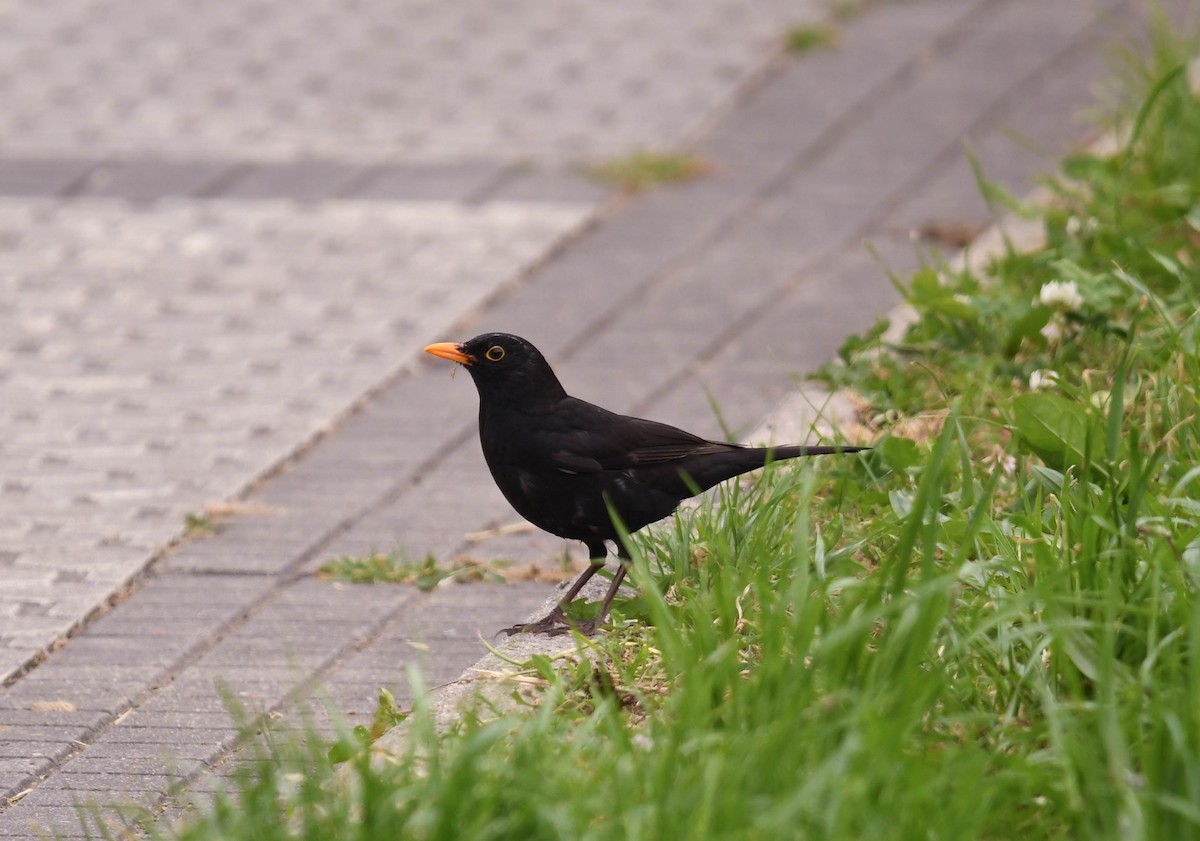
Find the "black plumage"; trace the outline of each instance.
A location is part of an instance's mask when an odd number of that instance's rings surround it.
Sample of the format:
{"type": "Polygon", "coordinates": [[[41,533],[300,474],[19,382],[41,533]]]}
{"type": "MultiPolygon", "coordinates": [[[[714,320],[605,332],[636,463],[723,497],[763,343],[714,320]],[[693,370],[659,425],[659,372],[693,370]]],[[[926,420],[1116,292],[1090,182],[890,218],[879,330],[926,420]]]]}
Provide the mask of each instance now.
{"type": "MultiPolygon", "coordinates": [[[[616,543],[619,557],[627,558],[612,512],[630,533],[671,514],[680,502],[724,480],[763,466],[767,461],[866,449],[859,447],[798,446],[759,448],[707,440],[663,423],[619,414],[568,395],[542,354],[526,340],[506,333],[488,333],[459,344],[441,343],[428,346],[426,352],[460,363],[468,370],[479,392],[479,430],[483,453],[498,488],[518,513],[537,527],[559,536],[584,542],[593,560],[546,619],[507,630],[559,632],[569,626],[564,608],[605,561],[607,540],[616,543]]],[[[587,633],[603,620],[626,572],[623,562],[604,600],[598,619],[580,628],[587,633]]]]}

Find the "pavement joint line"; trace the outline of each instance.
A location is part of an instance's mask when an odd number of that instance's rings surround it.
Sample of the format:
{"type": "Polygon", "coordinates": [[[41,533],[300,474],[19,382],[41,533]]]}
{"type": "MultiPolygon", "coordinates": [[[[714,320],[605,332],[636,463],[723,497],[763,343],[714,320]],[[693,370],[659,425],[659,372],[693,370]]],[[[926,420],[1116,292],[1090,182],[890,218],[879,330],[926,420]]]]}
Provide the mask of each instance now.
{"type": "MultiPolygon", "coordinates": [[[[56,156],[55,162],[80,165],[81,171],[64,186],[34,194],[8,194],[0,187],[0,196],[75,199],[107,198],[145,204],[164,199],[220,200],[227,199],[250,203],[294,199],[305,201],[333,200],[410,201],[402,195],[389,199],[365,198],[362,194],[375,180],[391,171],[395,164],[384,162],[360,164],[329,158],[312,157],[288,163],[259,161],[234,157],[195,158],[170,162],[151,155],[95,157],[82,154],[75,156],[56,156]],[[92,181],[98,173],[109,169],[127,176],[136,176],[141,171],[151,171],[165,163],[180,166],[212,166],[215,170],[197,185],[184,189],[165,186],[156,192],[134,198],[120,193],[93,192],[92,181]],[[337,186],[322,200],[303,195],[303,186],[292,190],[282,181],[252,196],[230,196],[227,192],[254,175],[278,172],[283,166],[298,166],[303,170],[326,170],[333,174],[337,186]]],[[[496,174],[456,201],[466,207],[486,203],[505,186],[527,172],[552,171],[582,182],[590,181],[582,173],[568,166],[542,170],[528,163],[497,161],[496,174]]],[[[447,170],[447,163],[418,163],[405,165],[417,172],[437,173],[447,170]]],[[[0,167],[38,160],[24,156],[6,157],[0,154],[0,167]]],[[[521,201],[554,201],[535,197],[521,201]]]]}
{"type": "Polygon", "coordinates": [[[87,164],[82,171],[62,188],[60,195],[65,198],[70,198],[80,195],[89,181],[92,175],[101,164],[97,160],[87,164]]]}
{"type": "Polygon", "coordinates": [[[227,190],[239,181],[245,178],[254,168],[254,164],[243,161],[230,161],[228,166],[211,181],[197,190],[194,195],[199,199],[220,199],[223,191],[227,190]]]}
{"type": "Polygon", "coordinates": [[[359,168],[357,174],[351,174],[334,193],[333,198],[341,200],[349,200],[354,198],[359,191],[363,189],[376,179],[386,170],[382,164],[375,163],[366,165],[359,168]]]}

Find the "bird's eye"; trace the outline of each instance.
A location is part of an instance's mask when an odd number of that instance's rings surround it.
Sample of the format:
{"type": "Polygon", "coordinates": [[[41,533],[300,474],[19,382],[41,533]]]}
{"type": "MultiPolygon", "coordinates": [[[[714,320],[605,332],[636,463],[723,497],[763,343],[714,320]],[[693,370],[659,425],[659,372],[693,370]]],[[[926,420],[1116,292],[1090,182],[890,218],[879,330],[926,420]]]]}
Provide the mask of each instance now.
{"type": "Polygon", "coordinates": [[[492,362],[499,362],[505,355],[505,351],[501,346],[497,345],[489,348],[485,354],[486,359],[492,362]]]}

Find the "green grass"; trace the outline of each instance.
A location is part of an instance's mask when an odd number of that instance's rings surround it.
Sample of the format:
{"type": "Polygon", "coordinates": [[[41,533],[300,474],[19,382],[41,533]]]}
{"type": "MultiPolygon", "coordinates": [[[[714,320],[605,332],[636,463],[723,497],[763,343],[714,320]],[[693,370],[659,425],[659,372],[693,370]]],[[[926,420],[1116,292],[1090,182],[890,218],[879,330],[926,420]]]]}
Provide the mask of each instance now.
{"type": "Polygon", "coordinates": [[[786,47],[789,52],[796,54],[801,54],[820,49],[828,49],[836,46],[840,43],[841,35],[840,31],[836,26],[820,23],[796,25],[788,31],[785,40],[786,47]]]}
{"type": "Polygon", "coordinates": [[[446,582],[488,581],[496,584],[504,581],[501,564],[486,565],[475,561],[465,560],[449,565],[441,564],[431,554],[420,560],[411,559],[401,548],[388,553],[375,553],[364,556],[341,556],[324,563],[315,573],[318,578],[356,583],[390,583],[413,584],[425,592],[446,582]]]}
{"type": "Polygon", "coordinates": [[[212,536],[221,532],[226,526],[217,517],[204,513],[186,512],[185,517],[185,536],[190,539],[212,536]]]}
{"type": "Polygon", "coordinates": [[[879,440],[870,454],[768,470],[758,481],[730,486],[666,528],[638,536],[633,570],[642,598],[615,610],[615,628],[559,662],[537,657],[525,666],[523,712],[494,717],[486,706],[450,733],[438,735],[422,702],[408,720],[408,753],[374,765],[360,735],[347,734],[330,763],[329,746],[313,741],[277,743],[191,823],[157,836],[181,839],[955,839],[1200,839],[1200,315],[1200,103],[1177,70],[1184,57],[1178,44],[1163,39],[1128,122],[1130,145],[1109,158],[1081,155],[1066,162],[1052,209],[1020,208],[1044,216],[1048,244],[1032,253],[1007,253],[982,277],[933,265],[898,283],[919,316],[897,344],[883,345],[884,325],[848,342],[823,379],[859,394],[862,422],[879,440]]]}
{"type": "Polygon", "coordinates": [[[586,174],[595,180],[612,185],[626,192],[633,193],[658,186],[692,180],[710,172],[710,165],[699,157],[683,153],[642,151],[587,167],[586,174]]]}

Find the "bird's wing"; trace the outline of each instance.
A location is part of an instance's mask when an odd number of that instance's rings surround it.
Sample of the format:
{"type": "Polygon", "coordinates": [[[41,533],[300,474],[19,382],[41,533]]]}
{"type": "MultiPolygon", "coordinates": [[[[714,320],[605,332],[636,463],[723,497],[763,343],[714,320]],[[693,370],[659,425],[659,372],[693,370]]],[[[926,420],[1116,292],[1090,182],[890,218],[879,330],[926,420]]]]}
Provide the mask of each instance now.
{"type": "Polygon", "coordinates": [[[694,455],[722,452],[738,448],[734,445],[709,441],[667,424],[616,414],[585,402],[570,398],[569,410],[561,413],[564,422],[562,428],[555,431],[547,449],[555,466],[567,472],[580,473],[626,469],[638,466],[669,463],[694,455]]]}

